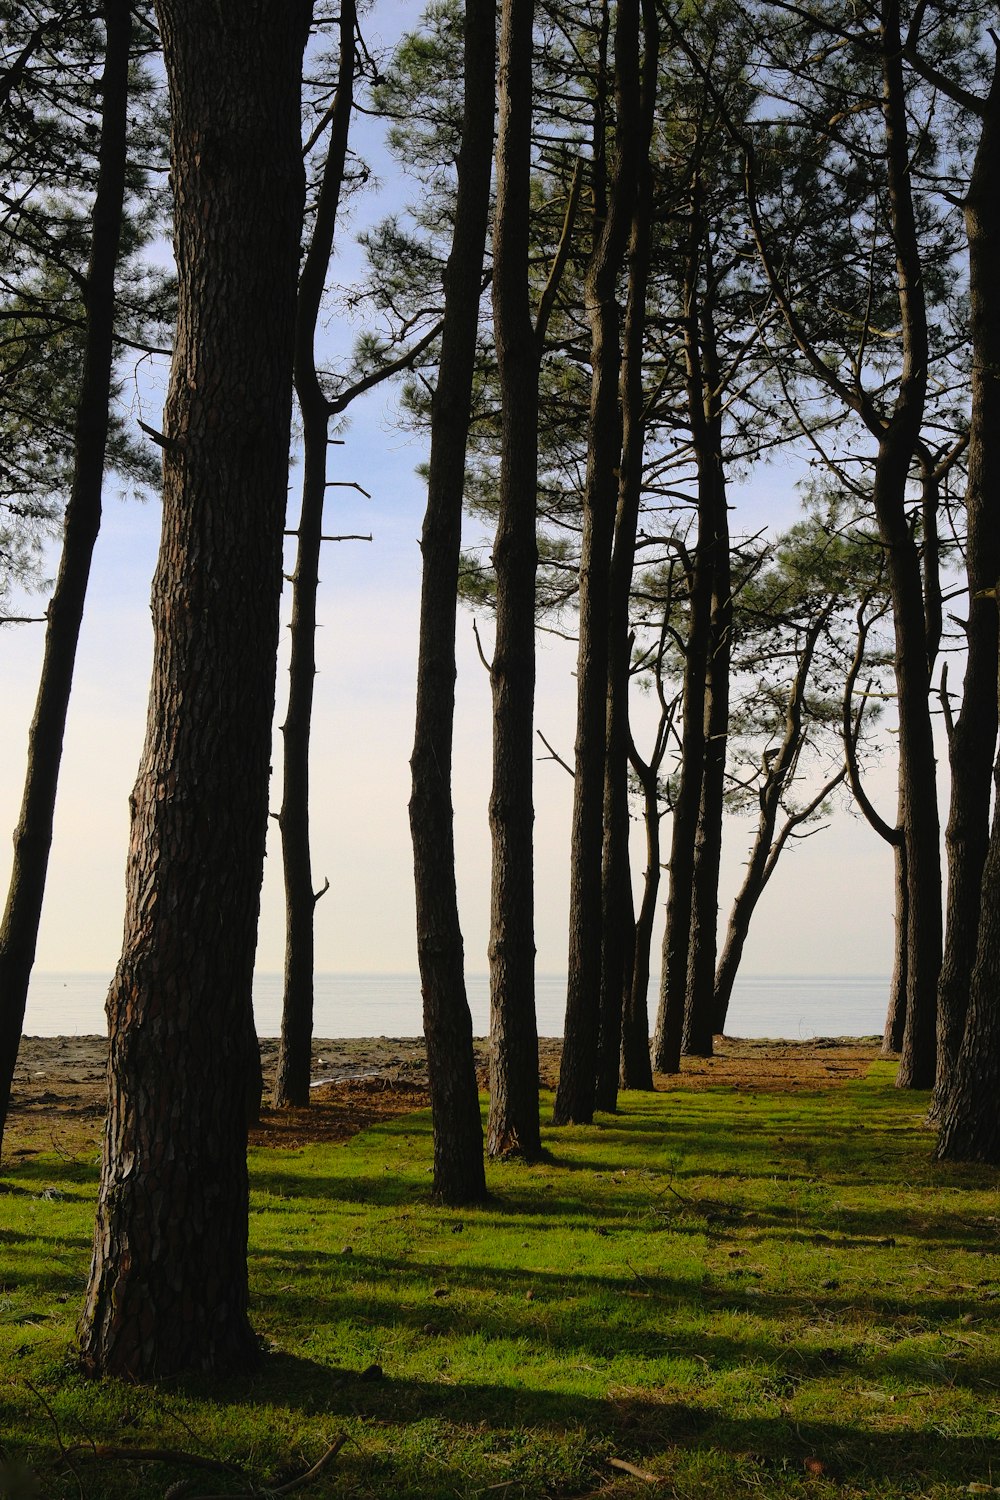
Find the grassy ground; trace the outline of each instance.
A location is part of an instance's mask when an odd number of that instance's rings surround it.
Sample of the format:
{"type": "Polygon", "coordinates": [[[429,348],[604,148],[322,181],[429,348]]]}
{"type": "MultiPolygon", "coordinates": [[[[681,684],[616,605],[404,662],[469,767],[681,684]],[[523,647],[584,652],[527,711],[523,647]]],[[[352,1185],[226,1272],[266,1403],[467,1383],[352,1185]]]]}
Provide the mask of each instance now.
{"type": "Polygon", "coordinates": [[[96,1167],[92,1151],[77,1159],[38,1155],[0,1173],[0,1432],[8,1496],[156,1497],[181,1495],[241,1494],[292,1482],[343,1436],[343,1448],[295,1494],[416,1497],[573,1495],[712,1497],[947,1497],[1000,1491],[1000,1173],[933,1165],[923,1118],[927,1097],[894,1091],[890,1066],[876,1063],[867,1079],[814,1093],[770,1094],[721,1089],[623,1097],[621,1113],[589,1129],[547,1130],[547,1163],[491,1170],[492,1204],[461,1213],[429,1205],[430,1125],[425,1112],[384,1123],[345,1144],[252,1153],[251,1273],[255,1323],[271,1352],[257,1375],[223,1384],[193,1381],[146,1389],[83,1381],[66,1356],[87,1270],[96,1167]],[[173,1448],[237,1466],[238,1473],[120,1456],[121,1448],[173,1448]]]}

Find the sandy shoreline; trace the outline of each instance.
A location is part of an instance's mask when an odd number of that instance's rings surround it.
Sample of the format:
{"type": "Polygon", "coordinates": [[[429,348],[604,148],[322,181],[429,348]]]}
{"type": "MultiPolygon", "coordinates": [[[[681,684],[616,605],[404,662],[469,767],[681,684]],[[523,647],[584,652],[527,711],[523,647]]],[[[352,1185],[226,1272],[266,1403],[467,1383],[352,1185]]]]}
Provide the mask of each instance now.
{"type": "MultiPolygon", "coordinates": [[[[296,1148],[308,1143],[343,1141],[377,1121],[423,1108],[429,1103],[426,1057],[422,1038],[316,1038],[313,1046],[311,1108],[277,1111],[268,1107],[279,1045],[277,1037],[260,1039],[265,1084],[261,1120],[251,1133],[251,1145],[296,1148]]],[[[12,1163],[43,1151],[94,1154],[106,1106],[107,1039],[102,1036],[23,1037],[4,1139],[4,1158],[12,1163]]],[[[879,1053],[881,1038],[823,1038],[804,1041],[718,1039],[713,1058],[683,1058],[680,1073],[654,1078],[657,1090],[725,1088],[743,1092],[821,1090],[863,1076],[879,1053]]],[[[555,1089],[562,1047],[561,1037],[539,1040],[539,1081],[542,1088],[555,1089]]],[[[474,1042],[480,1087],[487,1087],[488,1042],[480,1037],[474,1042]]]]}
{"type": "MultiPolygon", "coordinates": [[[[426,1067],[423,1038],[375,1038],[327,1039],[315,1038],[313,1044],[312,1072],[314,1081],[325,1077],[342,1078],[352,1073],[420,1070],[426,1067]]],[[[64,1081],[103,1081],[107,1055],[107,1039],[100,1035],[42,1037],[26,1035],[21,1040],[17,1073],[22,1082],[47,1077],[64,1081]]],[[[277,1037],[260,1038],[262,1061],[266,1077],[273,1076],[280,1041],[277,1037]]]]}
{"type": "MultiPolygon", "coordinates": [[[[846,1071],[853,1076],[878,1053],[880,1038],[817,1037],[801,1041],[718,1038],[713,1059],[684,1058],[678,1079],[691,1084],[708,1073],[716,1083],[733,1083],[735,1075],[754,1074],[762,1087],[765,1079],[790,1071],[830,1078],[846,1071]]],[[[314,1085],[367,1077],[389,1078],[423,1087],[426,1083],[426,1054],[422,1037],[313,1039],[312,1074],[314,1085]]],[[[66,1084],[103,1086],[108,1044],[104,1036],[22,1037],[15,1080],[15,1093],[26,1087],[31,1093],[66,1084]]],[[[539,1038],[540,1073],[544,1082],[554,1081],[562,1047],[561,1038],[539,1038]]],[[[273,1078],[279,1043],[277,1036],[259,1039],[266,1082],[273,1078]]],[[[487,1067],[488,1041],[480,1037],[474,1042],[478,1069],[483,1076],[487,1067]]]]}

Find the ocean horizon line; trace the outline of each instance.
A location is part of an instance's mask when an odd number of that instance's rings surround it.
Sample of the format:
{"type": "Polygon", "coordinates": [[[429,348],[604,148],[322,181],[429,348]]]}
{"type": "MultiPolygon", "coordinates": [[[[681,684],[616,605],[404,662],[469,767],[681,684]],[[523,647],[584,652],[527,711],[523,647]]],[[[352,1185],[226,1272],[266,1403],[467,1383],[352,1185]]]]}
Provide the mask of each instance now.
{"type": "MultiPolygon", "coordinates": [[[[818,1035],[869,1036],[883,1031],[891,983],[887,976],[857,973],[812,975],[780,974],[748,974],[737,979],[725,1027],[729,1036],[801,1039],[818,1035]]],[[[333,971],[315,973],[313,1017],[313,1033],[321,1038],[416,1037],[424,1032],[420,980],[418,971],[333,971]]],[[[23,1030],[30,1035],[81,1035],[105,1032],[105,1006],[110,976],[108,971],[36,970],[32,977],[23,1030]]],[[[255,1027],[262,1038],[280,1035],[283,1005],[283,976],[279,970],[256,970],[252,989],[255,1027]]],[[[566,1009],[566,974],[537,971],[535,977],[535,1009],[539,1035],[562,1036],[566,1009]]],[[[484,1037],[489,1032],[490,990],[488,973],[470,970],[465,975],[466,993],[475,1035],[484,1037]]],[[[657,1009],[658,979],[651,978],[647,1004],[651,1030],[657,1009]]]]}
{"type": "MultiPolygon", "coordinates": [[[[891,978],[889,973],[870,970],[807,971],[803,970],[740,971],[737,982],[764,980],[790,980],[820,982],[829,982],[843,980],[889,983],[891,978]]],[[[385,978],[402,979],[419,978],[419,969],[315,969],[315,978],[385,978]]],[[[114,973],[114,966],[109,969],[45,969],[38,967],[32,973],[40,978],[58,978],[67,977],[97,979],[114,973]]],[[[564,980],[568,977],[565,970],[536,969],[535,978],[549,980],[564,980]]],[[[254,978],[282,978],[282,969],[259,968],[254,970],[254,978]]],[[[481,979],[490,977],[488,969],[466,969],[466,977],[481,979]]]]}

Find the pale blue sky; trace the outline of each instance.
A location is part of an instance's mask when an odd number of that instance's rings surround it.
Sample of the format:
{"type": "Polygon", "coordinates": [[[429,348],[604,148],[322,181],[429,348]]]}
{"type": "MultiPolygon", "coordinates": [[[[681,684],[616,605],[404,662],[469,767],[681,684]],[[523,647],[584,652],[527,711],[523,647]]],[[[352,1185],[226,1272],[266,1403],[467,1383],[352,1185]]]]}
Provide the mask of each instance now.
{"type": "MultiPolygon", "coordinates": [[[[317,906],[317,969],[353,971],[415,970],[411,855],[407,817],[420,562],[418,544],[425,487],[414,471],[424,452],[420,443],[394,425],[392,393],[375,393],[353,412],[345,446],[332,452],[330,476],[357,481],[373,494],[370,503],[349,489],[332,489],[327,530],[374,533],[375,543],[328,546],[324,559],[313,763],[313,856],[317,885],[328,875],[332,889],[317,906]]],[[[98,546],[67,737],[53,851],[36,966],[43,970],[113,970],[121,939],[128,798],[142,743],[149,665],[149,589],[158,539],[158,506],[121,501],[110,493],[98,546]]],[[[887,973],[891,965],[892,877],[890,853],[861,821],[839,814],[833,827],[785,856],[762,904],[744,961],[747,973],[887,973]]],[[[461,904],[469,971],[486,969],[490,858],[486,811],[490,776],[489,690],[466,613],[460,615],[455,794],[461,904]]],[[[570,781],[561,767],[542,761],[535,776],[538,970],[557,973],[565,968],[570,781]]],[[[0,630],[4,710],[0,727],[0,831],[13,829],[20,797],[25,739],[37,681],[41,626],[0,630]]],[[[574,647],[543,635],[539,651],[537,727],[569,757],[574,733],[574,647]]],[[[787,523],[795,511],[792,469],[773,470],[737,501],[734,524],[744,531],[787,523]]],[[[276,830],[272,827],[263,896],[258,967],[273,971],[282,965],[283,920],[276,830]]],[[[739,877],[750,834],[747,825],[728,829],[722,917],[739,877]]],[[[379,4],[375,15],[385,36],[416,7],[379,4]]],[[[158,425],[159,393],[146,387],[132,414],[158,425]]],[[[895,802],[891,763],[877,773],[876,789],[889,816],[895,802]]],[[[645,858],[640,831],[636,829],[634,872],[637,889],[645,858]]],[[[0,875],[6,889],[10,842],[3,836],[0,875]]],[[[338,280],[348,272],[355,252],[345,249],[337,269],[338,280]]],[[[278,673],[278,721],[285,693],[284,663],[278,673]]],[[[490,622],[479,622],[488,648],[490,622]]]]}
{"type": "MultiPolygon", "coordinates": [[[[353,971],[415,969],[411,861],[407,816],[419,582],[419,533],[424,487],[413,471],[420,450],[399,442],[375,420],[357,423],[340,454],[374,496],[368,503],[348,491],[335,492],[332,529],[374,531],[375,543],[330,546],[324,559],[313,763],[314,866],[318,884],[329,875],[332,889],[317,907],[317,968],[353,971]]],[[[120,943],[128,796],[141,747],[149,666],[149,586],[157,546],[158,508],[111,500],[98,549],[67,737],[54,847],[38,959],[40,969],[111,970],[120,943]]],[[[840,813],[831,828],[785,856],[763,901],[745,960],[747,973],[887,973],[891,946],[891,858],[864,823],[840,813]]],[[[485,969],[490,865],[486,811],[490,773],[489,689],[473,643],[470,616],[460,612],[455,794],[461,899],[469,969],[485,969]]],[[[551,972],[565,968],[570,782],[564,770],[546,760],[535,768],[538,969],[551,972]]],[[[35,690],[41,640],[39,626],[0,632],[5,708],[0,736],[0,825],[11,830],[17,814],[26,730],[35,690]]],[[[537,725],[565,756],[571,753],[574,728],[574,649],[545,635],[540,638],[537,725]]],[[[283,939],[280,870],[273,826],[263,896],[259,967],[281,968],[283,939]]],[[[748,841],[747,824],[728,827],[724,909],[738,880],[748,841]]],[[[885,812],[894,806],[891,763],[875,776],[885,812]]],[[[637,827],[634,864],[638,884],[645,856],[637,827]]],[[[283,663],[278,676],[279,715],[286,685],[283,663]]],[[[0,878],[6,880],[9,844],[4,840],[0,878]]],[[[488,650],[491,625],[479,621],[488,650]]]]}

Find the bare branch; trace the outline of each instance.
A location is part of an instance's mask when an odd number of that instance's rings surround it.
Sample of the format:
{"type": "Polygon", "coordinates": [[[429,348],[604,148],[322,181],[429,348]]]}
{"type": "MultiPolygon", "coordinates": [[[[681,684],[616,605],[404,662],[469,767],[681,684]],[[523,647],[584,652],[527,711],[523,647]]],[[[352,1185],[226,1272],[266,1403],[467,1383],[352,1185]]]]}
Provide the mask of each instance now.
{"type": "Polygon", "coordinates": [[[570,251],[573,226],[575,221],[583,180],[583,161],[578,158],[574,168],[560,239],[550,273],[540,299],[535,326],[535,337],[539,352],[542,347],[562,276],[570,251]]]}
{"type": "Polygon", "coordinates": [[[353,488],[363,495],[366,499],[371,499],[372,495],[359,483],[355,481],[347,481],[327,480],[324,488],[339,487],[353,488]]]}
{"type": "Polygon", "coordinates": [[[480,660],[487,672],[492,676],[492,665],[487,659],[484,652],[476,620],[473,618],[472,625],[473,631],[480,660]]]}
{"type": "Polygon", "coordinates": [[[555,750],[540,730],[536,729],[536,733],[549,753],[548,757],[540,757],[540,760],[550,759],[554,761],[559,765],[563,767],[572,778],[575,778],[575,771],[555,750]]]}

